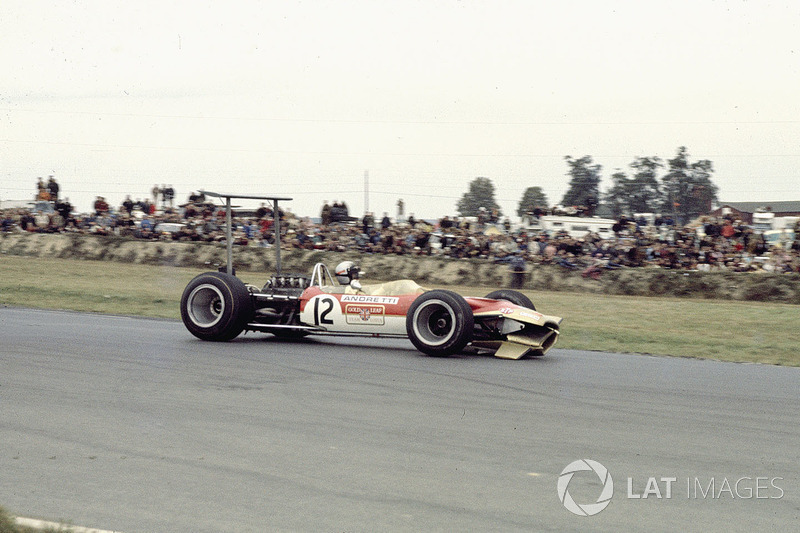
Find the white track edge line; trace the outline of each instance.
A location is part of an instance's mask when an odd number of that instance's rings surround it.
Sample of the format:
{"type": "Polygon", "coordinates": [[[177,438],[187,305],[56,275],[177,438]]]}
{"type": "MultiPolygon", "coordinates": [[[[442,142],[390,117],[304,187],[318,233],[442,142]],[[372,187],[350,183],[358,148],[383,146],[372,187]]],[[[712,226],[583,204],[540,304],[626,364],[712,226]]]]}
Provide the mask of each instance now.
{"type": "Polygon", "coordinates": [[[19,525],[36,529],[44,530],[48,528],[57,531],[63,531],[73,533],[121,533],[116,531],[103,530],[78,526],[69,525],[62,523],[52,522],[29,518],[21,517],[15,517],[15,522],[19,525]]]}

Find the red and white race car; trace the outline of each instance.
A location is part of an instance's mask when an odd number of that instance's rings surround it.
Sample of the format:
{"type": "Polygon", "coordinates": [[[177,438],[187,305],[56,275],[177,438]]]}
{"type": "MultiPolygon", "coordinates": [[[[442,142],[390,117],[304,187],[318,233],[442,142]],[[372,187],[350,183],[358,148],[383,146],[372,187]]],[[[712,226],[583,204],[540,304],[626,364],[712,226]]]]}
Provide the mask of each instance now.
{"type": "Polygon", "coordinates": [[[199,339],[213,341],[229,341],[244,331],[257,331],[271,333],[279,337],[296,338],[311,334],[409,338],[416,348],[427,355],[444,356],[458,353],[468,346],[493,351],[496,357],[511,359],[543,355],[556,343],[562,318],[538,313],[529,298],[521,293],[509,290],[494,291],[484,297],[465,297],[448,290],[427,290],[411,280],[401,280],[371,285],[360,285],[358,268],[347,260],[335,268],[336,282],[325,264],[316,264],[310,278],[299,275],[273,276],[263,288],[246,284],[230,273],[209,272],[198,275],[185,288],[181,301],[181,316],[186,328],[199,339]]]}

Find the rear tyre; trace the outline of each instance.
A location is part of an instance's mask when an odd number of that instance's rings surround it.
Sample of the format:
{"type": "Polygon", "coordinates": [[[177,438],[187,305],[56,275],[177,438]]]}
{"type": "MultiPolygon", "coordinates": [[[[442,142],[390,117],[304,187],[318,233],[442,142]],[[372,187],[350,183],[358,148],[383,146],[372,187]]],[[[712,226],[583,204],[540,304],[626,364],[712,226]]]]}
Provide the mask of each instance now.
{"type": "Polygon", "coordinates": [[[414,300],[407,313],[406,320],[406,328],[409,338],[416,348],[423,353],[433,356],[447,356],[460,352],[472,339],[474,324],[474,316],[471,308],[464,298],[458,294],[451,291],[441,290],[432,290],[424,293],[414,300]]]}
{"type": "Polygon", "coordinates": [[[500,300],[505,300],[513,304],[533,310],[535,310],[535,307],[531,300],[525,295],[517,291],[505,289],[494,291],[485,296],[486,298],[500,300]]]}
{"type": "Polygon", "coordinates": [[[249,292],[243,282],[234,276],[218,272],[207,272],[197,276],[186,286],[181,299],[181,315],[184,325],[194,336],[207,341],[229,341],[240,334],[254,315],[254,306],[249,292]]]}

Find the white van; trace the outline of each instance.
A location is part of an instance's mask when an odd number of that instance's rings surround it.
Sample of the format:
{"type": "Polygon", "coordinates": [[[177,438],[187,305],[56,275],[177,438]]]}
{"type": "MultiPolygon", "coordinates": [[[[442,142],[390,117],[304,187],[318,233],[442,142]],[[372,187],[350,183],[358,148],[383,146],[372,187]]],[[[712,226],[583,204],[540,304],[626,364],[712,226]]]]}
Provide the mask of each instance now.
{"type": "Polygon", "coordinates": [[[580,238],[585,237],[587,233],[593,233],[597,234],[604,239],[612,238],[614,236],[612,228],[617,221],[613,219],[594,217],[558,216],[553,216],[549,215],[531,219],[531,224],[525,229],[535,231],[544,231],[551,235],[559,232],[564,231],[574,238],[580,238]]]}

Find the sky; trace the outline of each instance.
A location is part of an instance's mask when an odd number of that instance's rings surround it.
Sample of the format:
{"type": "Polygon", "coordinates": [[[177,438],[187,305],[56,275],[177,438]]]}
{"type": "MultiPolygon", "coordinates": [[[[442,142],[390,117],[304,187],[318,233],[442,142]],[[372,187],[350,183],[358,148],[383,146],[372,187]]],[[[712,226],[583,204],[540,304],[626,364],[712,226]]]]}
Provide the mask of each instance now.
{"type": "Polygon", "coordinates": [[[628,172],[635,157],[671,158],[685,145],[692,161],[711,159],[721,201],[800,200],[800,3],[795,1],[694,0],[580,1],[381,0],[377,1],[70,1],[2,0],[0,10],[0,199],[32,199],[37,178],[53,175],[78,211],[88,211],[97,194],[118,206],[128,193],[134,199],[148,197],[154,184],[174,186],[180,203],[196,190],[292,197],[285,205],[301,216],[318,216],[323,201],[345,201],[353,214],[395,212],[399,198],[419,218],[457,214],[456,204],[475,177],[491,178],[503,213],[513,215],[526,187],[540,186],[554,205],[568,189],[566,157],[591,156],[602,168],[601,190],[609,187],[612,172],[628,172]]]}

